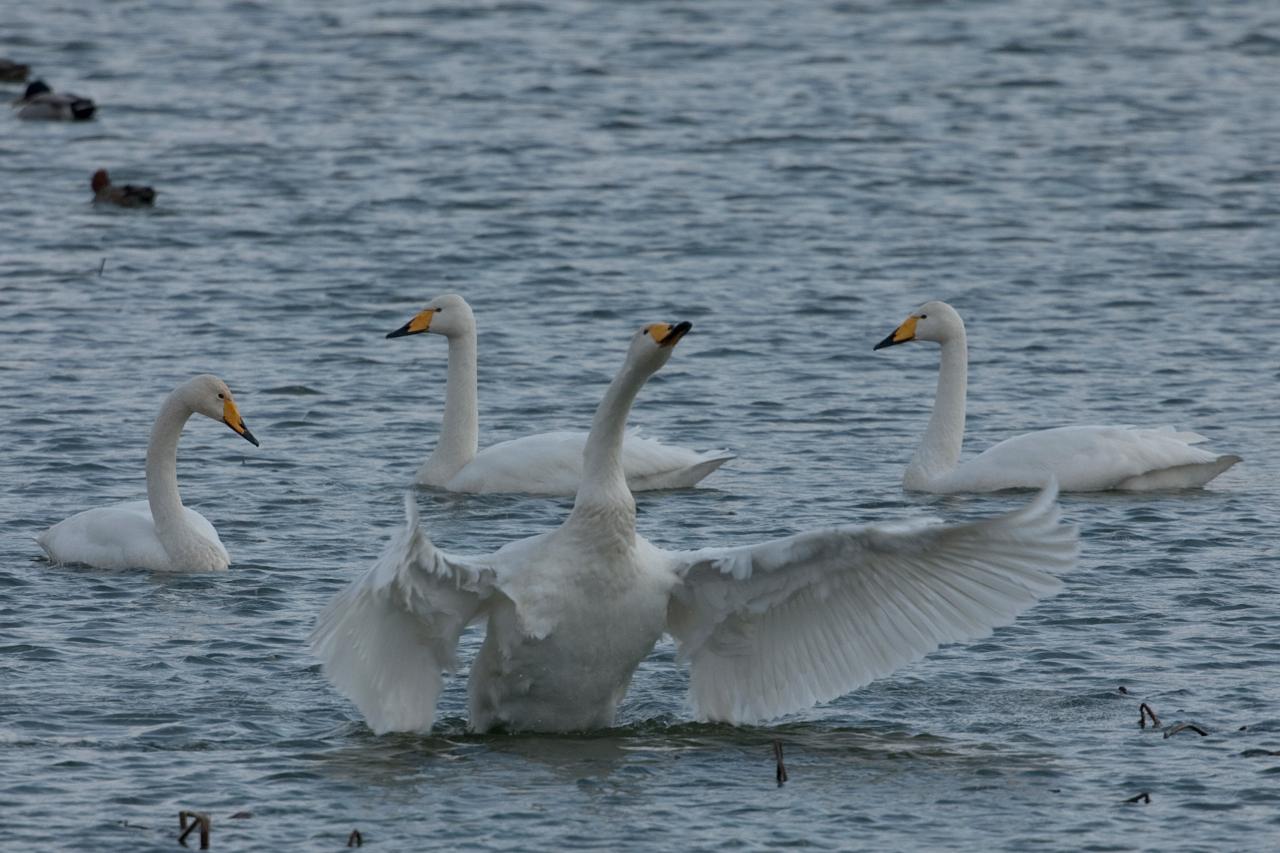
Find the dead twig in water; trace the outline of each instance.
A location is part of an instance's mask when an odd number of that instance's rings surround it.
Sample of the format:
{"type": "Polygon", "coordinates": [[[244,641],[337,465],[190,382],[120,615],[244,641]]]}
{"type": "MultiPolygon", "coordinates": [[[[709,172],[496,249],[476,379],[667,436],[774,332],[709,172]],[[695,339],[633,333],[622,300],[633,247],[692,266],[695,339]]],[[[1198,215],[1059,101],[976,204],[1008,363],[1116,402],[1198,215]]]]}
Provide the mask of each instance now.
{"type": "Polygon", "coordinates": [[[1127,804],[1132,803],[1137,803],[1141,802],[1150,804],[1151,800],[1149,793],[1143,792],[1123,801],[1127,804]]]}
{"type": "Polygon", "coordinates": [[[101,261],[98,273],[99,276],[102,276],[104,271],[106,258],[104,256],[101,261]]]}
{"type": "Polygon", "coordinates": [[[1195,732],[1201,736],[1207,736],[1208,732],[1194,724],[1188,723],[1178,723],[1163,733],[1164,738],[1168,738],[1184,730],[1190,730],[1195,732]]]}
{"type": "Polygon", "coordinates": [[[358,829],[353,829],[348,838],[347,845],[348,848],[355,847],[361,847],[363,843],[363,839],[361,834],[358,829]]]}
{"type": "Polygon", "coordinates": [[[1145,702],[1140,704],[1140,728],[1146,729],[1146,719],[1149,714],[1152,724],[1152,728],[1158,728],[1161,724],[1159,719],[1154,710],[1145,702]]]}
{"type": "Polygon", "coordinates": [[[209,849],[210,841],[210,820],[207,814],[192,811],[182,810],[179,814],[181,834],[178,839],[179,844],[186,847],[186,837],[199,826],[200,849],[204,850],[209,849]],[[188,818],[192,820],[191,825],[187,824],[188,818]]]}
{"type": "Polygon", "coordinates": [[[783,755],[783,747],[780,739],[773,739],[773,749],[776,762],[776,776],[777,784],[780,788],[784,783],[788,781],[788,775],[784,764],[783,755]]]}

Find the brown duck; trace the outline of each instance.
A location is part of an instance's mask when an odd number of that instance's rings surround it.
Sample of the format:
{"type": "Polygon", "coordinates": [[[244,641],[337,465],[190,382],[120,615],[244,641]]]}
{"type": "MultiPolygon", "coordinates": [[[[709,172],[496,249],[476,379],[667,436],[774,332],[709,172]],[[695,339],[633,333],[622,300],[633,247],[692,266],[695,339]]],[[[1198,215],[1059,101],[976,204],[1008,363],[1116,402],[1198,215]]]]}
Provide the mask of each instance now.
{"type": "Polygon", "coordinates": [[[23,64],[4,58],[0,58],[0,82],[23,82],[27,79],[30,69],[28,65],[23,64]]]}
{"type": "Polygon", "coordinates": [[[125,207],[153,206],[156,193],[151,187],[130,185],[116,186],[111,183],[107,170],[100,169],[94,173],[91,182],[95,203],[109,203],[125,207]]]}

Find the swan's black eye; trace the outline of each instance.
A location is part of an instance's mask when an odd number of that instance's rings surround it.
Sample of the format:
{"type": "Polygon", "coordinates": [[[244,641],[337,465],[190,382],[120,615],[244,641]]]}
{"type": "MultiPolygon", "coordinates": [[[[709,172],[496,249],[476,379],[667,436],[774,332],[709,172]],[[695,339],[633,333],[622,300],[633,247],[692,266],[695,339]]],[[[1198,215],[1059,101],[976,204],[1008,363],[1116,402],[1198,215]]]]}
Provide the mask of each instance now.
{"type": "Polygon", "coordinates": [[[921,314],[920,316],[919,314],[919,319],[927,319],[928,314],[921,314]]]}
{"type": "Polygon", "coordinates": [[[217,395],[220,400],[225,399],[225,397],[223,393],[220,393],[217,395]]]}

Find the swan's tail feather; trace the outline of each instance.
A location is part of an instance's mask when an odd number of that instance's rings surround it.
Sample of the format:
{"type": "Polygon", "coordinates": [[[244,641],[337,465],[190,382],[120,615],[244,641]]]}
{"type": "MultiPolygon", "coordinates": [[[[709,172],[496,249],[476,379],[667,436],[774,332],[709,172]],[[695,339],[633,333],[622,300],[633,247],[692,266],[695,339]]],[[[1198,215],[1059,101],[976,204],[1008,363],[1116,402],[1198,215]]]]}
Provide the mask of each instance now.
{"type": "Polygon", "coordinates": [[[675,489],[692,487],[730,460],[737,458],[736,454],[726,451],[709,451],[701,461],[679,468],[631,478],[628,483],[632,491],[643,491],[663,489],[675,489]]]}
{"type": "Polygon", "coordinates": [[[1242,457],[1228,453],[1208,462],[1186,464],[1152,471],[1126,479],[1117,485],[1116,489],[1135,491],[1188,488],[1193,488],[1203,486],[1240,461],[1242,457]]]}

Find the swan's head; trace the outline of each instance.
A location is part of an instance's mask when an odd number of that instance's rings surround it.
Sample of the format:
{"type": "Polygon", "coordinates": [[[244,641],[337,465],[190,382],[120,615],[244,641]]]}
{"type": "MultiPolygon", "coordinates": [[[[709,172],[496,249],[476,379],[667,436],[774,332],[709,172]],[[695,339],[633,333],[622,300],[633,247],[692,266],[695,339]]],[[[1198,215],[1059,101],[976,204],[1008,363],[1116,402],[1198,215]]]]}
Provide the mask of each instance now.
{"type": "Polygon", "coordinates": [[[669,359],[675,345],[691,328],[691,322],[684,321],[675,324],[661,323],[648,324],[636,332],[630,345],[626,362],[628,366],[650,375],[662,367],[669,359]]]}
{"type": "Polygon", "coordinates": [[[428,332],[443,335],[450,338],[474,333],[475,328],[474,317],[470,306],[462,296],[455,294],[446,294],[430,301],[427,306],[404,325],[386,335],[387,339],[428,332]]]}
{"type": "Polygon", "coordinates": [[[192,411],[224,423],[237,433],[255,446],[259,446],[259,442],[247,428],[238,410],[228,386],[218,377],[208,374],[195,377],[181,388],[182,399],[192,411]]]}
{"type": "Polygon", "coordinates": [[[888,336],[874,346],[874,350],[912,341],[930,341],[942,343],[964,332],[964,326],[959,314],[949,304],[939,301],[929,301],[914,312],[888,336]]]}

